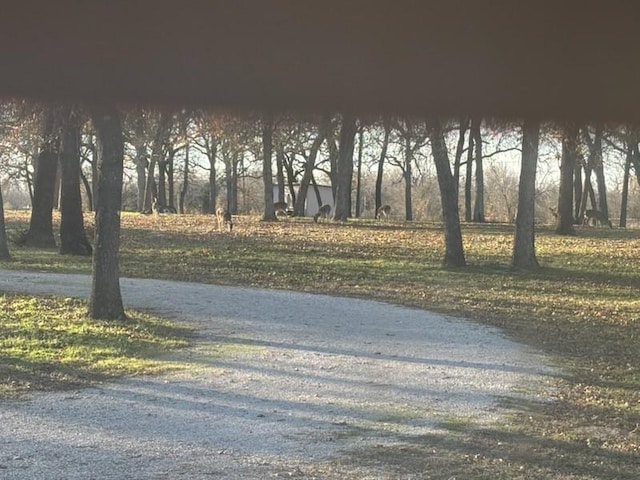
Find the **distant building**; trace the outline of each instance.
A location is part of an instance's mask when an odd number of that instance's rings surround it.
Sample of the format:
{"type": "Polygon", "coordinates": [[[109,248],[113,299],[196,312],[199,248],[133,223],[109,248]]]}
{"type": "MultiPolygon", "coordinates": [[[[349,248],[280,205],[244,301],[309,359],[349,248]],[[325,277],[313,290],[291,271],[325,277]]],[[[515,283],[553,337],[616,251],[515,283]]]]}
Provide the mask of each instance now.
{"type": "MultiPolygon", "coordinates": [[[[318,185],[318,189],[320,193],[321,201],[321,205],[320,205],[318,205],[317,199],[314,187],[310,184],[305,203],[304,216],[310,217],[316,214],[322,204],[330,204],[333,212],[334,202],[331,186],[323,185],[318,185]]],[[[283,201],[287,203],[288,209],[293,209],[293,201],[288,191],[288,187],[285,188],[285,199],[280,199],[278,193],[278,185],[273,185],[273,193],[274,203],[277,202],[283,201]]],[[[299,190],[299,186],[297,183],[294,187],[297,196],[299,190]]]]}

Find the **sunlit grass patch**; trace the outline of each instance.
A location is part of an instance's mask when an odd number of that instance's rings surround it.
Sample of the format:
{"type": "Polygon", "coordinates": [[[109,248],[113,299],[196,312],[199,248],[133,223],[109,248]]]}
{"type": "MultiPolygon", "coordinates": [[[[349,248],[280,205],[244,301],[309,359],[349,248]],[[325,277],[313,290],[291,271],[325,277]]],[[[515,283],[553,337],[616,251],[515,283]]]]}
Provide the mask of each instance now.
{"type": "Polygon", "coordinates": [[[52,389],[84,384],[123,375],[156,373],[179,367],[161,359],[163,353],[187,346],[189,331],[168,321],[139,312],[129,312],[128,321],[112,322],[91,320],[86,315],[86,305],[83,301],[69,298],[39,297],[2,294],[0,298],[0,394],[16,394],[35,389],[52,389]]]}

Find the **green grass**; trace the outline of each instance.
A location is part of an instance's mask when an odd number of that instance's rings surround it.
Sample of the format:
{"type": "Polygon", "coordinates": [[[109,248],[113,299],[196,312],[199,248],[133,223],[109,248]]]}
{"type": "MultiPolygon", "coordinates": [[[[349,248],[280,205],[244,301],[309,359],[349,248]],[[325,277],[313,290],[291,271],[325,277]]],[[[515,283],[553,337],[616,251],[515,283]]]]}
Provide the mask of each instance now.
{"type": "Polygon", "coordinates": [[[179,366],[161,358],[163,353],[188,345],[187,336],[189,332],[167,321],[139,312],[129,312],[128,320],[119,322],[107,322],[91,320],[86,316],[86,303],[78,299],[47,297],[36,298],[22,295],[4,294],[0,296],[0,385],[0,396],[13,397],[31,390],[46,390],[71,388],[124,375],[157,373],[166,371],[179,366]]]}
{"type": "MultiPolygon", "coordinates": [[[[640,232],[618,229],[578,227],[576,237],[557,237],[549,227],[538,226],[536,244],[541,270],[532,273],[509,269],[513,236],[512,224],[462,225],[468,268],[442,269],[443,239],[440,225],[356,220],[343,224],[315,224],[307,219],[294,219],[266,224],[250,217],[237,217],[232,234],[218,232],[212,217],[193,215],[150,216],[122,214],[121,275],[296,290],[376,299],[463,316],[502,328],[512,337],[549,353],[568,373],[553,405],[533,405],[509,426],[493,432],[455,432],[466,448],[483,450],[477,464],[493,472],[493,478],[636,478],[635,469],[640,447],[640,232]],[[510,469],[496,459],[521,455],[511,438],[532,446],[528,461],[510,469]],[[513,476],[523,464],[539,476],[513,476]]],[[[12,247],[13,260],[2,267],[90,273],[90,259],[60,256],[56,252],[12,247]]],[[[10,236],[28,225],[26,213],[6,212],[10,236]]],[[[445,439],[433,437],[424,444],[435,443],[466,465],[458,456],[475,454],[458,451],[445,439]]],[[[412,445],[407,450],[407,461],[427,461],[425,456],[413,456],[415,448],[427,447],[412,445]]],[[[392,452],[402,458],[402,451],[392,452]]]]}

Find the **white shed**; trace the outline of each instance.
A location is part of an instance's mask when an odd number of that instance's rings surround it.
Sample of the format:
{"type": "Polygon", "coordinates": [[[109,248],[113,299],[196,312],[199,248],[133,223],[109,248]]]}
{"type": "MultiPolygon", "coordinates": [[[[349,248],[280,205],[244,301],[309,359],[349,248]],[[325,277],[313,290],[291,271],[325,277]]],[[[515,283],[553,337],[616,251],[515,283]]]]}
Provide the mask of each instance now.
{"type": "MultiPolygon", "coordinates": [[[[317,213],[321,205],[329,204],[333,212],[334,201],[331,186],[323,185],[318,185],[322,204],[318,205],[317,199],[314,187],[310,184],[307,194],[305,205],[304,216],[312,216],[317,213]]],[[[285,199],[280,199],[278,193],[278,185],[273,185],[273,194],[274,202],[285,201],[290,208],[293,208],[293,201],[287,187],[285,189],[285,199]]],[[[300,186],[295,183],[294,188],[297,194],[300,186]]]]}

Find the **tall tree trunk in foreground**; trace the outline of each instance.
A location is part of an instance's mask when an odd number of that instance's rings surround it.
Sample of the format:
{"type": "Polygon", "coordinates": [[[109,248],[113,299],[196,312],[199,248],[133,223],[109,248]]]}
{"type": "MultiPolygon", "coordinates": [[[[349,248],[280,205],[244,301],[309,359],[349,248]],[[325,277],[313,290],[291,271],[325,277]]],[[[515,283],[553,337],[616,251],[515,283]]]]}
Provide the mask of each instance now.
{"type": "Polygon", "coordinates": [[[522,159],[519,185],[518,208],[516,220],[516,229],[514,239],[512,266],[521,269],[534,269],[539,267],[535,252],[535,184],[537,165],[540,126],[538,122],[525,121],[523,126],[522,159]]]}
{"type": "Polygon", "coordinates": [[[52,248],[56,246],[53,233],[52,212],[54,203],[55,185],[58,162],[58,145],[59,141],[57,132],[56,117],[56,108],[48,106],[44,113],[42,132],[42,143],[37,160],[33,202],[29,229],[23,238],[25,245],[43,248],[52,248]]]}
{"type": "Polygon", "coordinates": [[[115,105],[92,105],[91,110],[92,121],[97,133],[98,159],[98,203],[95,216],[96,220],[95,248],[93,258],[93,274],[89,306],[89,315],[95,319],[119,320],[126,318],[123,305],[119,280],[120,209],[121,205],[124,146],[120,115],[115,105]]]}
{"type": "Polygon", "coordinates": [[[92,254],[93,249],[87,238],[84,225],[80,187],[80,156],[82,119],[80,117],[76,107],[71,106],[61,110],[62,116],[61,123],[62,133],[60,157],[61,175],[61,195],[60,206],[61,214],[60,237],[60,254],[83,255],[88,256],[92,254]]]}
{"type": "Polygon", "coordinates": [[[445,256],[443,262],[444,267],[459,267],[466,266],[460,224],[456,189],[452,173],[451,173],[448,155],[444,138],[444,133],[442,124],[437,118],[432,125],[430,136],[433,156],[436,168],[441,197],[445,238],[445,256]]]}
{"type": "Polygon", "coordinates": [[[579,130],[576,125],[570,125],[566,127],[562,142],[562,152],[558,206],[558,218],[555,233],[562,235],[575,235],[574,219],[573,214],[573,180],[578,144],[578,134],[579,130]]]}
{"type": "Polygon", "coordinates": [[[334,220],[339,221],[345,221],[349,218],[351,210],[351,198],[353,171],[353,159],[355,136],[357,130],[355,117],[350,115],[344,115],[340,134],[340,138],[336,176],[336,190],[335,201],[334,220]]]}

